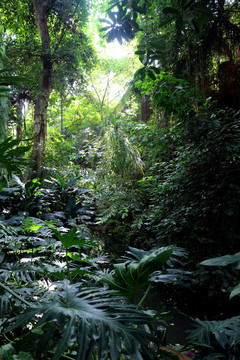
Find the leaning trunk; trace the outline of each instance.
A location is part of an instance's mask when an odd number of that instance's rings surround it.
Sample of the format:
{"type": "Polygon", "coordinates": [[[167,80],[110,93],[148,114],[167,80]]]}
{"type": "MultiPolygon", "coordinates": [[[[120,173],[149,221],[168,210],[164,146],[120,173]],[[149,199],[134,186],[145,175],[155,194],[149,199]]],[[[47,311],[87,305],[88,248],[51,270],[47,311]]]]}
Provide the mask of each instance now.
{"type": "Polygon", "coordinates": [[[32,161],[33,165],[29,174],[29,178],[36,178],[42,179],[43,170],[45,154],[45,148],[47,132],[47,111],[51,87],[52,63],[51,58],[50,43],[50,39],[47,22],[47,15],[45,9],[46,1],[42,0],[33,1],[36,19],[36,24],[39,31],[40,36],[42,45],[42,63],[43,67],[42,72],[40,89],[36,99],[35,105],[34,116],[34,142],[32,154],[32,161]]]}

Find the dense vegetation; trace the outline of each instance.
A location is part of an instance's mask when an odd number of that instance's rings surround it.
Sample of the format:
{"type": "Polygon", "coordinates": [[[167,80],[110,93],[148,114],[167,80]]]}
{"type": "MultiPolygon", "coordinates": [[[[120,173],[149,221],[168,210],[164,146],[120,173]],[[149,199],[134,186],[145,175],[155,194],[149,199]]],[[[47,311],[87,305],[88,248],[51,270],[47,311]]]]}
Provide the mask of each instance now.
{"type": "Polygon", "coordinates": [[[240,356],[240,338],[238,302],[240,291],[238,272],[240,268],[239,242],[240,236],[239,213],[240,191],[240,12],[238,1],[219,0],[117,1],[87,3],[83,0],[2,0],[0,7],[0,295],[0,359],[30,360],[35,359],[124,360],[184,359],[222,359],[237,360],[240,356]],[[149,294],[153,288],[161,292],[164,300],[197,319],[192,321],[187,344],[166,346],[165,328],[169,317],[164,306],[147,311],[149,294]],[[111,58],[106,54],[108,43],[117,42],[128,52],[125,57],[111,58]],[[211,317],[212,303],[216,309],[211,317]]]}

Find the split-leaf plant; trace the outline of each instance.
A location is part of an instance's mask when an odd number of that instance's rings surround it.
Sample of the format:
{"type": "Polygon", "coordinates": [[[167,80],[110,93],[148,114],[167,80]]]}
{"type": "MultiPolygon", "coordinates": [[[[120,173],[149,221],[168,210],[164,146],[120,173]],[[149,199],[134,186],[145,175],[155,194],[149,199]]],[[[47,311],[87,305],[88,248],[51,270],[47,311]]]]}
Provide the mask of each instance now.
{"type": "MultiPolygon", "coordinates": [[[[194,330],[192,330],[188,338],[191,343],[197,348],[202,359],[224,359],[237,360],[240,356],[240,315],[239,315],[221,320],[204,321],[197,318],[194,323],[194,330]]],[[[200,265],[215,267],[227,267],[231,266],[233,271],[240,270],[240,254],[239,252],[233,255],[226,255],[205,260],[200,263],[200,265]]],[[[230,294],[230,300],[234,297],[240,294],[240,284],[239,284],[233,288],[230,294]]]]}
{"type": "MultiPolygon", "coordinates": [[[[1,220],[0,227],[0,288],[1,294],[0,309],[1,317],[0,326],[1,354],[8,358],[14,355],[16,359],[26,358],[31,359],[67,359],[94,360],[119,359],[126,355],[131,359],[141,360],[146,359],[159,359],[157,352],[158,346],[153,344],[160,341],[151,333],[156,319],[154,315],[138,309],[136,305],[128,303],[128,294],[118,295],[113,291],[96,283],[98,263],[85,254],[85,248],[95,244],[87,238],[83,238],[81,231],[74,227],[70,229],[57,226],[36,218],[23,218],[16,226],[10,226],[1,220]]],[[[153,251],[149,253],[134,249],[130,249],[126,266],[132,268],[131,261],[141,275],[138,284],[145,279],[142,273],[147,272],[148,276],[157,276],[156,270],[170,260],[175,250],[170,248],[153,251]]]]}
{"type": "Polygon", "coordinates": [[[174,265],[179,261],[178,258],[186,257],[186,253],[180,248],[174,248],[172,245],[167,247],[162,247],[146,251],[130,247],[124,262],[121,262],[114,265],[114,269],[101,277],[99,281],[108,285],[111,289],[115,290],[116,294],[124,296],[131,302],[134,302],[134,298],[142,287],[147,286],[147,289],[142,299],[138,305],[141,305],[148,293],[153,283],[163,282],[168,283],[179,283],[189,279],[189,272],[174,268],[174,265]]]}
{"type": "Polygon", "coordinates": [[[5,180],[0,187],[0,200],[2,200],[0,206],[2,209],[3,214],[7,214],[4,217],[8,222],[13,223],[15,219],[12,217],[20,213],[26,213],[44,220],[55,221],[62,225],[67,225],[71,221],[80,224],[89,223],[93,222],[95,215],[95,209],[85,201],[86,197],[90,190],[85,188],[78,188],[78,176],[71,177],[68,181],[60,174],[56,174],[48,180],[46,178],[44,182],[40,183],[38,179],[34,179],[23,182],[17,175],[13,174],[10,187],[5,180]]]}

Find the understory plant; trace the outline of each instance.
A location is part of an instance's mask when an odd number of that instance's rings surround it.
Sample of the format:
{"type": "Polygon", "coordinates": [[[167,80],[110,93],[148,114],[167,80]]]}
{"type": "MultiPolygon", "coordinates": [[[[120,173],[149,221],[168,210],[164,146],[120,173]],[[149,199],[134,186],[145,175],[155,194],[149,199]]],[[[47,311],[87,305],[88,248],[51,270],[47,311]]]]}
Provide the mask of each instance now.
{"type": "Polygon", "coordinates": [[[53,176],[40,183],[39,179],[33,179],[23,182],[20,177],[14,174],[12,176],[11,183],[8,185],[6,181],[2,183],[0,195],[1,202],[0,207],[5,218],[10,224],[14,222],[14,217],[20,213],[25,213],[26,216],[31,215],[45,220],[54,221],[62,225],[66,225],[70,222],[75,222],[76,225],[93,222],[95,215],[95,208],[86,201],[86,195],[91,191],[86,188],[79,188],[78,182],[79,180],[78,176],[73,176],[67,180],[62,176],[57,173],[53,176]]]}
{"type": "MultiPolygon", "coordinates": [[[[202,359],[206,360],[211,359],[222,359],[237,360],[240,356],[240,315],[239,315],[222,320],[204,321],[197,318],[194,323],[194,328],[188,336],[189,341],[196,347],[202,359]]],[[[233,271],[240,270],[240,254],[239,252],[233,255],[226,255],[205,260],[200,263],[200,265],[215,267],[232,267],[233,271]]],[[[230,294],[230,300],[234,297],[240,295],[240,284],[239,284],[233,288],[230,294]]]]}
{"type": "Polygon", "coordinates": [[[190,273],[181,269],[174,267],[180,260],[179,259],[186,257],[186,253],[180,248],[174,248],[172,245],[167,247],[160,247],[147,251],[130,247],[125,257],[123,257],[124,262],[121,262],[114,265],[114,269],[100,277],[99,282],[106,284],[117,293],[116,294],[126,297],[130,302],[134,302],[134,298],[141,288],[147,285],[147,290],[138,305],[138,307],[141,305],[151,288],[152,284],[161,282],[168,283],[182,283],[185,281],[190,281],[189,275],[190,273]]]}
{"type": "MultiPolygon", "coordinates": [[[[164,359],[164,355],[158,355],[159,341],[154,331],[155,325],[161,321],[161,315],[156,316],[156,312],[145,311],[128,301],[132,299],[133,291],[129,285],[130,292],[117,292],[108,288],[109,283],[103,275],[99,275],[102,261],[102,257],[92,258],[91,249],[97,249],[97,243],[81,232],[81,228],[76,227],[60,227],[50,222],[28,216],[16,225],[12,226],[3,221],[0,222],[0,290],[1,294],[0,309],[1,318],[0,323],[0,353],[3,359],[7,358],[22,359],[77,359],[82,360],[129,359],[144,360],[164,359]],[[104,286],[97,281],[100,276],[103,280],[104,286]]],[[[163,277],[178,281],[178,270],[169,273],[163,269],[167,263],[174,262],[174,257],[185,255],[182,251],[170,247],[147,252],[131,248],[127,255],[126,270],[123,280],[127,286],[126,280],[129,275],[139,273],[138,282],[134,292],[149,281],[163,277]]],[[[116,275],[110,273],[116,284],[119,279],[119,271],[122,265],[115,265],[116,275]]]]}

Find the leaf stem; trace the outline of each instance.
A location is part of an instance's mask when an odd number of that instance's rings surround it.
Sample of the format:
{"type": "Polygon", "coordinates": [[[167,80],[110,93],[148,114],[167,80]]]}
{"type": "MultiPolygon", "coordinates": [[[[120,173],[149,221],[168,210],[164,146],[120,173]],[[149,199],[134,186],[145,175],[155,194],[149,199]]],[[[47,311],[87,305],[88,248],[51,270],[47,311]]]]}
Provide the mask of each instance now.
{"type": "Polygon", "coordinates": [[[0,282],[0,287],[1,287],[6,291],[13,295],[16,298],[27,305],[28,307],[29,305],[29,307],[33,305],[24,299],[19,295],[12,290],[8,287],[5,285],[1,283],[0,282]]]}
{"type": "Polygon", "coordinates": [[[151,283],[150,283],[142,298],[138,304],[136,309],[138,310],[139,308],[140,307],[147,296],[151,288],[151,283]]]}
{"type": "MultiPolygon", "coordinates": [[[[61,357],[62,358],[70,360],[75,360],[73,358],[67,355],[62,354],[61,357]]],[[[48,353],[53,354],[55,353],[52,351],[48,351],[48,353]]]]}
{"type": "Polygon", "coordinates": [[[67,272],[67,279],[70,279],[70,282],[72,282],[70,278],[70,267],[68,257],[68,250],[66,246],[66,258],[67,272]]]}

